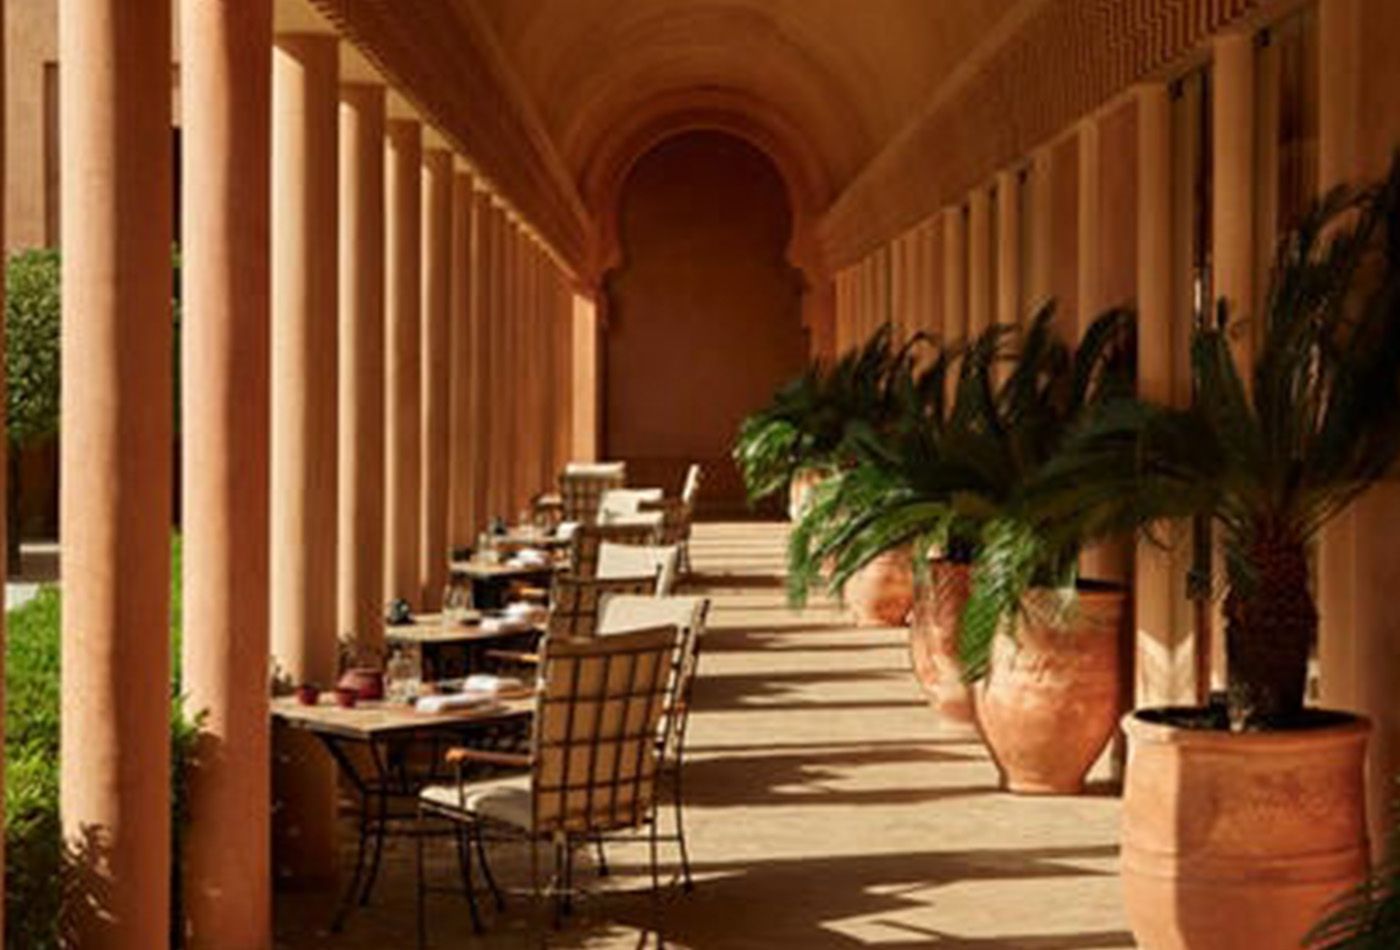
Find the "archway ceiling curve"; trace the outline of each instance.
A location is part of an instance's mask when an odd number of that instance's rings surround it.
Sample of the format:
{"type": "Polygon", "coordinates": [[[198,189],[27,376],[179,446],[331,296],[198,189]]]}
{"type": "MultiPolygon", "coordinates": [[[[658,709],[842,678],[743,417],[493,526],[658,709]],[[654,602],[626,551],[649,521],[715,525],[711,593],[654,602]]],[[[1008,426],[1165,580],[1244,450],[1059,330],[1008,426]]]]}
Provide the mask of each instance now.
{"type": "Polygon", "coordinates": [[[582,185],[598,156],[616,151],[609,138],[636,129],[636,112],[669,100],[681,105],[690,97],[723,96],[728,103],[753,103],[751,119],[763,124],[780,115],[792,141],[813,152],[802,160],[821,167],[821,179],[837,194],[885,145],[920,113],[934,91],[1019,0],[626,0],[475,0],[475,5],[498,39],[570,173],[582,185]]]}

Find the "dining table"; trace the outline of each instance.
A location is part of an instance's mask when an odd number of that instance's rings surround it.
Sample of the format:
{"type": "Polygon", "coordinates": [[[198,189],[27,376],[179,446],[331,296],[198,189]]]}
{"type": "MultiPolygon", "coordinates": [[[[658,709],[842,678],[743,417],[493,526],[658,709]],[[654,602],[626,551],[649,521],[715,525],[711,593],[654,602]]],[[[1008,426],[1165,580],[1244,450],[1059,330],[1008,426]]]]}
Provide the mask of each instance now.
{"type": "Polygon", "coordinates": [[[355,907],[368,904],[377,878],[387,836],[411,838],[443,831],[425,831],[418,821],[417,796],[424,785],[452,780],[442,754],[452,745],[515,752],[528,748],[529,726],[535,702],[533,685],[503,692],[470,708],[425,713],[409,702],[369,701],[345,708],[326,695],[309,706],[296,697],[273,698],[270,709],[275,726],[311,734],[329,755],[358,797],[358,841],[352,874],[334,912],[329,928],[338,933],[355,907]]]}
{"type": "Polygon", "coordinates": [[[420,677],[425,681],[449,679],[488,671],[487,651],[528,651],[535,648],[545,629],[545,622],[541,617],[535,622],[525,621],[498,626],[502,620],[478,610],[468,610],[455,616],[433,613],[418,614],[405,624],[390,624],[385,627],[385,640],[390,650],[417,650],[420,658],[420,677]]]}
{"type": "Polygon", "coordinates": [[[503,559],[475,557],[454,559],[448,564],[451,582],[471,584],[472,604],[478,609],[489,610],[503,608],[512,587],[518,585],[548,590],[555,575],[567,568],[566,559],[552,556],[542,561],[507,558],[503,559]]]}

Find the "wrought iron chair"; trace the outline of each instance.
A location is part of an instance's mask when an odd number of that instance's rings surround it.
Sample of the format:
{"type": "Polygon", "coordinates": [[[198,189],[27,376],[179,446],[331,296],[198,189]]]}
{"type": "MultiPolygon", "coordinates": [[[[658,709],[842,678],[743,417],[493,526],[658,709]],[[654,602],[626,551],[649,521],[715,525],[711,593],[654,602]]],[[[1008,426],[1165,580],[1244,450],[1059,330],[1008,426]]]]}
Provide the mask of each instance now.
{"type": "MultiPolygon", "coordinates": [[[[662,798],[669,798],[673,810],[674,836],[662,836],[677,843],[681,881],[686,892],[694,889],[683,817],[683,751],[695,676],[710,603],[708,598],[687,596],[650,597],[632,594],[613,594],[603,601],[597,635],[603,637],[664,625],[673,625],[680,631],[668,687],[667,715],[662,722],[657,738],[662,798]]],[[[598,858],[600,873],[607,874],[606,856],[599,841],[598,858]]]]}
{"type": "Polygon", "coordinates": [[[649,545],[655,543],[658,526],[654,520],[649,522],[599,525],[580,525],[575,531],[571,540],[570,556],[571,560],[570,573],[577,578],[588,579],[597,577],[599,550],[604,541],[616,544],[649,545]]]}
{"type": "Polygon", "coordinates": [[[678,573],[679,549],[677,545],[653,545],[621,544],[605,541],[599,547],[596,575],[599,579],[627,578],[651,575],[656,578],[655,595],[665,597],[672,593],[678,573]]]}
{"type": "MultiPolygon", "coordinates": [[[[659,915],[660,877],[657,856],[657,782],[659,762],[658,731],[672,714],[674,661],[680,633],[673,625],[603,637],[546,641],[530,753],[516,757],[467,749],[451,749],[446,757],[459,771],[458,781],[424,788],[419,797],[420,819],[440,818],[460,825],[472,845],[499,908],[504,896],[491,873],[483,843],[489,831],[493,839],[525,841],[530,845],[531,890],[537,899],[542,896],[538,846],[545,841],[553,847],[554,869],[547,892],[553,896],[555,924],[572,908],[574,846],[589,840],[631,838],[644,831],[650,844],[653,899],[659,915]],[[525,773],[481,782],[467,782],[464,770],[475,763],[525,768],[525,773]]],[[[419,948],[426,944],[426,888],[421,841],[418,849],[417,930],[419,948]]],[[[470,851],[464,869],[474,927],[481,926],[470,874],[470,851]]]]}
{"type": "Polygon", "coordinates": [[[601,501],[605,491],[621,488],[625,485],[626,475],[624,463],[569,463],[559,481],[563,521],[586,525],[597,524],[601,501]]]}
{"type": "Polygon", "coordinates": [[[625,520],[639,513],[643,504],[657,502],[665,496],[662,488],[616,488],[605,491],[600,499],[599,510],[599,522],[606,524],[618,520],[625,520]]]}

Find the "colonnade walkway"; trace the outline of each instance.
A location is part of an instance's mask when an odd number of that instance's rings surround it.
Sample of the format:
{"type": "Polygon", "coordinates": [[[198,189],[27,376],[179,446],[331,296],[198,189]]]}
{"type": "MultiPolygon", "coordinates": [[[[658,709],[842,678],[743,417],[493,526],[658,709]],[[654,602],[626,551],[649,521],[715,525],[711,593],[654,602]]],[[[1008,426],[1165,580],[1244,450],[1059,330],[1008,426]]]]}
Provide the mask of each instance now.
{"type": "MultiPolygon", "coordinates": [[[[936,948],[940,950],[1117,950],[1134,946],[1122,914],[1117,869],[1118,800],[1107,793],[1075,798],[1019,798],[995,791],[995,770],[975,737],[940,730],[910,675],[903,629],[854,629],[838,606],[826,601],[797,612],[786,607],[782,585],[784,529],[776,524],[697,524],[693,546],[697,585],[713,598],[687,748],[687,819],[697,883],[694,893],[664,897],[665,944],[682,948],[936,948]]],[[[369,907],[352,916],[343,935],[320,931],[330,911],[319,897],[278,894],[278,946],[364,948],[412,946],[414,903],[413,849],[400,843],[387,856],[386,877],[369,907]]],[[[588,866],[575,874],[586,887],[607,887],[587,897],[562,931],[547,934],[548,947],[634,947],[652,918],[643,847],[611,849],[614,874],[600,883],[588,866]]],[[[434,895],[430,907],[431,947],[524,947],[540,943],[531,910],[519,898],[472,943],[465,902],[459,895],[434,895]]],[[[528,881],[524,855],[497,849],[492,862],[504,884],[528,881]]],[[[430,859],[430,872],[442,884],[454,883],[452,854],[444,848],[430,859]]]]}

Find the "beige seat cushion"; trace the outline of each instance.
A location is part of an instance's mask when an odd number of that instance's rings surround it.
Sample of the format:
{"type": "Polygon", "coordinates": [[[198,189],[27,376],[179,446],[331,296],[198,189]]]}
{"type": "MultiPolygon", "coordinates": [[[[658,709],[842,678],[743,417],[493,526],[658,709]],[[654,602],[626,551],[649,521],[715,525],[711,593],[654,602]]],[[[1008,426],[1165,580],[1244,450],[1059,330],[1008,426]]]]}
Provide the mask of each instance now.
{"type": "MultiPolygon", "coordinates": [[[[465,808],[468,813],[497,822],[528,830],[532,827],[532,808],[529,775],[523,774],[482,781],[470,782],[465,785],[465,808]]],[[[452,784],[427,786],[420,793],[420,801],[452,810],[460,810],[463,799],[459,786],[452,784]]]]}

